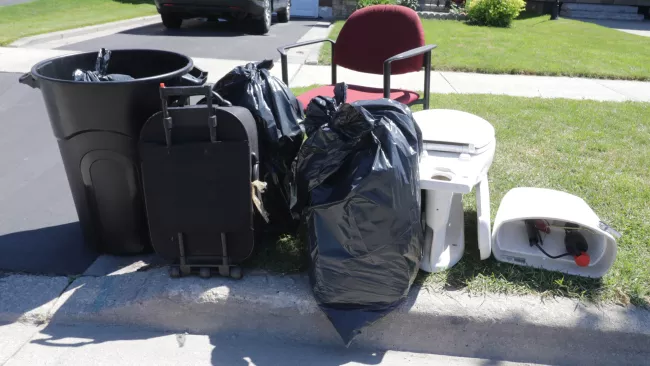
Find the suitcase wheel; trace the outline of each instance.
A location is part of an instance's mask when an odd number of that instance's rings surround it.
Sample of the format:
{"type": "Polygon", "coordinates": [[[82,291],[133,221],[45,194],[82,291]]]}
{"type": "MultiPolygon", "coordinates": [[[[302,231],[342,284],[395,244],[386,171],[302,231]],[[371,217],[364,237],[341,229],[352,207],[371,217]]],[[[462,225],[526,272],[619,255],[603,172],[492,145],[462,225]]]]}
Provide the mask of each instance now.
{"type": "Polygon", "coordinates": [[[180,268],[176,267],[171,267],[169,270],[169,274],[171,278],[179,278],[181,277],[181,273],[180,268]]]}
{"type": "Polygon", "coordinates": [[[242,277],[242,271],[241,267],[239,267],[235,266],[230,269],[230,277],[234,279],[241,279],[242,277]]]}
{"type": "Polygon", "coordinates": [[[223,277],[228,277],[230,274],[230,267],[226,266],[219,266],[219,275],[223,277]]]}
{"type": "Polygon", "coordinates": [[[211,269],[206,267],[203,267],[199,269],[199,276],[202,278],[210,278],[211,276],[211,269]]]}

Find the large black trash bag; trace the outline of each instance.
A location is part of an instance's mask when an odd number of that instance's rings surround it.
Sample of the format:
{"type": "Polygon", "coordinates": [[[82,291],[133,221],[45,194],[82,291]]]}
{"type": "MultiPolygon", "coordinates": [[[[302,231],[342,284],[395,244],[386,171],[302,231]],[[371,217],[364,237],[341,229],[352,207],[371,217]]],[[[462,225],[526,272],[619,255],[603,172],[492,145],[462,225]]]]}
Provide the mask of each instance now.
{"type": "Polygon", "coordinates": [[[423,239],[418,162],[422,144],[421,134],[408,107],[400,103],[385,99],[342,104],[331,98],[317,97],[310,102],[304,124],[308,137],[299,152],[294,168],[296,195],[292,208],[295,214],[302,214],[304,233],[309,246],[311,263],[310,278],[314,296],[347,346],[361,330],[384,316],[404,300],[417,273],[422,253],[423,239]]]}
{"type": "Polygon", "coordinates": [[[275,232],[294,232],[298,223],[292,218],[289,206],[290,202],[291,165],[304,139],[304,133],[299,124],[304,118],[303,107],[290,90],[281,80],[271,75],[269,71],[273,66],[273,60],[267,60],[256,63],[250,63],[232,70],[214,85],[213,90],[234,105],[248,108],[256,119],[260,141],[260,179],[268,184],[263,196],[263,205],[269,214],[270,222],[269,228],[275,232]]]}

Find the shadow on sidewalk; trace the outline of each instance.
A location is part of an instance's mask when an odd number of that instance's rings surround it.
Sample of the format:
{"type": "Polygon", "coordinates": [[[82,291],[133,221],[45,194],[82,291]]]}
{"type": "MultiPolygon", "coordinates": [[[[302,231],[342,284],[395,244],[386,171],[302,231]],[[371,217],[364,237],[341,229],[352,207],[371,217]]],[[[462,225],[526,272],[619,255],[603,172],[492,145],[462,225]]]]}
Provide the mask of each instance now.
{"type": "Polygon", "coordinates": [[[239,338],[222,335],[212,335],[209,342],[214,346],[211,357],[212,365],[225,366],[269,366],[292,365],[329,366],[347,365],[351,363],[363,365],[379,365],[385,357],[385,351],[376,351],[353,348],[346,348],[342,345],[308,345],[297,342],[285,342],[277,340],[269,340],[268,343],[252,342],[245,338],[239,338]],[[298,352],[285,352],[293,348],[298,352]]]}

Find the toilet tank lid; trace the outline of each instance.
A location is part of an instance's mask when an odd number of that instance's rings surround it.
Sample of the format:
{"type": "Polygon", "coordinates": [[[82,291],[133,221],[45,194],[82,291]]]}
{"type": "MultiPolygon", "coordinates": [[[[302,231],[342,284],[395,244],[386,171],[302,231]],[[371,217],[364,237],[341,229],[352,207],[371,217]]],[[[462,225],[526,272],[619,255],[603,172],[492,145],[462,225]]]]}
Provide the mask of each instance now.
{"type": "Polygon", "coordinates": [[[424,142],[433,142],[439,144],[468,145],[473,147],[473,149],[480,150],[495,141],[495,132],[493,127],[489,122],[478,116],[462,111],[446,109],[430,109],[413,113],[413,115],[422,132],[424,142]]]}

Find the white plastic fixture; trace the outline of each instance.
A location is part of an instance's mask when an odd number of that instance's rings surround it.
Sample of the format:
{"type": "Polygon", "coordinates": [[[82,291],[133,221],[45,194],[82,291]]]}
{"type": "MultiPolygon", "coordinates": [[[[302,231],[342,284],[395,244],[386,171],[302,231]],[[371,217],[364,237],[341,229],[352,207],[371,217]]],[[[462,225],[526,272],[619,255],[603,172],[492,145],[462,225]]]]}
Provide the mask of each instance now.
{"type": "Polygon", "coordinates": [[[496,143],[494,129],[490,123],[479,117],[462,111],[442,109],[432,109],[414,113],[414,117],[422,132],[424,144],[424,149],[420,162],[420,182],[424,195],[426,229],[424,254],[420,268],[428,272],[437,272],[450,268],[460,260],[464,251],[464,217],[462,201],[462,195],[469,193],[476,187],[478,241],[481,259],[487,259],[491,253],[489,189],[487,174],[494,157],[496,143]]]}
{"type": "Polygon", "coordinates": [[[611,267],[615,261],[617,249],[615,236],[621,236],[617,232],[602,222],[596,214],[583,199],[565,192],[539,188],[516,188],[509,191],[502,200],[496,216],[493,231],[492,250],[496,259],[504,262],[562,272],[567,274],[597,278],[602,277],[611,267]],[[589,265],[585,267],[578,266],[571,255],[556,259],[549,258],[536,247],[529,244],[525,223],[526,219],[539,219],[548,221],[551,225],[551,233],[542,235],[543,243],[542,247],[551,255],[558,255],[566,252],[564,241],[565,231],[560,227],[565,227],[567,223],[581,226],[580,232],[585,238],[588,244],[589,265]]]}

